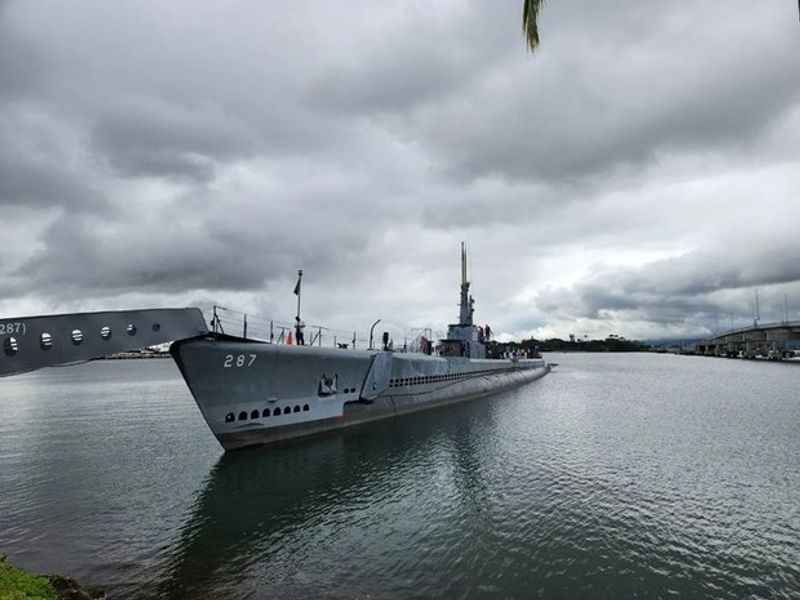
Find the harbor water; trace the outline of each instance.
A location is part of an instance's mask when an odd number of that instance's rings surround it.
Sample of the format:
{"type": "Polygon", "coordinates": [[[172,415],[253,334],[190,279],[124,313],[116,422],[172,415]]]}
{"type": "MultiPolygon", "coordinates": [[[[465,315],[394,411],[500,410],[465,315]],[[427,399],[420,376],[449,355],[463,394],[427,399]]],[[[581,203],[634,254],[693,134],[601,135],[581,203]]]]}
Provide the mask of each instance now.
{"type": "Polygon", "coordinates": [[[0,548],[16,565],[37,572],[58,572],[107,590],[111,598],[569,598],[800,598],[800,365],[649,354],[570,354],[545,357],[561,364],[551,375],[510,392],[274,448],[258,448],[224,454],[205,424],[171,360],[106,361],[68,368],[48,369],[0,381],[0,548]]]}

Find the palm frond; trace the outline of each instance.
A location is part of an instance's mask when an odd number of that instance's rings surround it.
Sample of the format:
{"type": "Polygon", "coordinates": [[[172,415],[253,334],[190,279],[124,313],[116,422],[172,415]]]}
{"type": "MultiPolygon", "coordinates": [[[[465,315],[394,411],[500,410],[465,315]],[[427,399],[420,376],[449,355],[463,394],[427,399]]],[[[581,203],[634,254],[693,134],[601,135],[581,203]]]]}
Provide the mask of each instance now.
{"type": "Polygon", "coordinates": [[[536,49],[540,42],[537,23],[538,14],[545,0],[524,0],[523,7],[523,20],[522,25],[523,33],[526,38],[528,49],[532,52],[536,49]]]}

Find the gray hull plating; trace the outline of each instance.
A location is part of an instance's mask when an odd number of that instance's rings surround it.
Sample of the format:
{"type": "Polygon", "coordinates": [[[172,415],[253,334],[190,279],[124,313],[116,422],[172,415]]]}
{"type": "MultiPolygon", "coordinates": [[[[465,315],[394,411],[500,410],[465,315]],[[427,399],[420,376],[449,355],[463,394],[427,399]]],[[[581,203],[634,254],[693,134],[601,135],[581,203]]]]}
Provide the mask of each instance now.
{"type": "Polygon", "coordinates": [[[477,360],[435,357],[417,354],[390,354],[379,352],[328,349],[267,344],[233,338],[206,336],[178,342],[172,346],[172,353],[208,425],[225,449],[267,444],[315,434],[480,397],[532,381],[549,372],[550,366],[541,360],[477,360]]]}

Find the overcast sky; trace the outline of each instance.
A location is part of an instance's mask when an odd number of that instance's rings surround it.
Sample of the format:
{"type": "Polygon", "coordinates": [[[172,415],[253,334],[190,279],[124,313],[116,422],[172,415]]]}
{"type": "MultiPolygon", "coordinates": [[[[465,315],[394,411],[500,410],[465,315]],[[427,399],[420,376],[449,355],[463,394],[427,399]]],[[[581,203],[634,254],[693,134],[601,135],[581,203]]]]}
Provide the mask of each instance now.
{"type": "Polygon", "coordinates": [[[534,56],[526,52],[521,33],[521,0],[366,1],[52,2],[0,1],[0,314],[222,303],[287,321],[293,316],[295,269],[304,267],[304,316],[308,322],[361,330],[379,316],[399,327],[440,327],[457,319],[459,240],[469,244],[477,320],[508,336],[622,335],[641,338],[690,336],[752,319],[753,289],[760,289],[762,319],[782,320],[786,293],[791,317],[800,319],[800,27],[795,0],[744,1],[550,0],[539,21],[543,44],[534,56]]]}

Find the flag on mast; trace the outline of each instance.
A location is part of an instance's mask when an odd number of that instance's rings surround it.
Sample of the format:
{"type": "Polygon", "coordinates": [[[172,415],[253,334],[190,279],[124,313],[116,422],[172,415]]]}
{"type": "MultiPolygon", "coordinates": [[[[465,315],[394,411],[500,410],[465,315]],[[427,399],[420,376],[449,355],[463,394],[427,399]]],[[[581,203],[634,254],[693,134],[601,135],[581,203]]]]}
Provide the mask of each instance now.
{"type": "Polygon", "coordinates": [[[302,274],[303,274],[302,270],[298,270],[298,279],[293,291],[294,294],[299,296],[301,291],[301,286],[302,274]]]}

